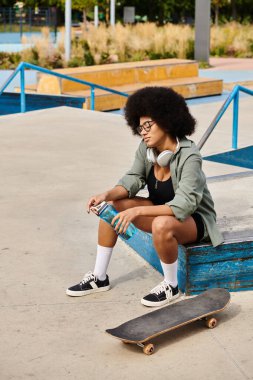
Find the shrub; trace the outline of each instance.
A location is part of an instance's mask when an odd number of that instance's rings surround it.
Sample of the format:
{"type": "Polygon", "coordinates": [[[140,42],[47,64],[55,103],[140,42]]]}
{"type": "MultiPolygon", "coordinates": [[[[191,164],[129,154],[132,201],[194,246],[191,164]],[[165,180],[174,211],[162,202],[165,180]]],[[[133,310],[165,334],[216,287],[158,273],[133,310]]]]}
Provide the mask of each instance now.
{"type": "MultiPolygon", "coordinates": [[[[136,61],[171,58],[193,59],[194,55],[194,28],[188,25],[175,25],[169,23],[159,28],[156,24],[147,22],[134,25],[123,25],[119,23],[113,27],[108,27],[102,23],[97,29],[91,24],[88,29],[83,28],[80,36],[80,32],[78,37],[72,36],[72,55],[71,60],[67,64],[64,59],[65,44],[64,41],[64,27],[60,31],[61,38],[56,48],[51,41],[48,28],[43,28],[42,33],[42,38],[36,38],[29,42],[23,37],[23,43],[31,42],[34,46],[19,53],[0,53],[0,68],[10,69],[15,68],[21,60],[51,69],[69,66],[71,67],[120,62],[136,61]]],[[[250,24],[243,25],[235,22],[231,22],[223,25],[211,27],[211,32],[210,47],[211,55],[220,56],[247,57],[253,57],[253,26],[250,24]]]]}
{"type": "Polygon", "coordinates": [[[249,24],[245,25],[233,22],[219,26],[213,26],[211,29],[211,36],[210,47],[211,55],[220,56],[224,56],[243,57],[248,58],[253,57],[252,44],[253,26],[249,24]]]}
{"type": "Polygon", "coordinates": [[[14,53],[0,52],[0,69],[15,69],[21,61],[21,55],[18,53],[14,53]]]}

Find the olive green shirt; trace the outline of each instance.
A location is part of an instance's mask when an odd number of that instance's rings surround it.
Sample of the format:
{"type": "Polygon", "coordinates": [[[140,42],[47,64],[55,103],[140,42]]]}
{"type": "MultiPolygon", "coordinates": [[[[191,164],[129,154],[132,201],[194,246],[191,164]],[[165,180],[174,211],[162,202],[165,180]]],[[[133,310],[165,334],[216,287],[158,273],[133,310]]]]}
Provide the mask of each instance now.
{"type": "MultiPolygon", "coordinates": [[[[179,221],[183,221],[189,216],[196,212],[200,214],[204,222],[208,234],[213,246],[217,246],[224,241],[222,236],[216,224],[216,214],[214,208],[214,203],[207,187],[205,175],[202,170],[202,158],[199,151],[194,142],[186,138],[182,138],[179,143],[179,148],[170,161],[170,167],[172,182],[175,194],[174,198],[170,201],[166,203],[172,210],[175,216],[179,221]]],[[[121,178],[117,185],[123,186],[129,192],[129,198],[134,197],[141,189],[145,187],[148,176],[152,167],[152,163],[147,160],[147,146],[142,140],[135,154],[135,159],[131,169],[121,178]]]]}

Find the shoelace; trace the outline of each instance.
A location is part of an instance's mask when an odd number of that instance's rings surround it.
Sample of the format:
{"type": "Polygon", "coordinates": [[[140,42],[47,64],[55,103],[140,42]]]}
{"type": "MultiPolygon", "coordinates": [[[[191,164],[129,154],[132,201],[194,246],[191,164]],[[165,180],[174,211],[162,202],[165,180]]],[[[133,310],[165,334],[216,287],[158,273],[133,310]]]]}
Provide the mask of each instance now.
{"type": "Polygon", "coordinates": [[[97,280],[96,276],[90,271],[84,276],[84,277],[80,283],[81,284],[87,283],[88,281],[93,280],[96,282],[97,280]]]}
{"type": "Polygon", "coordinates": [[[150,291],[152,292],[150,293],[154,293],[158,295],[163,292],[167,293],[166,294],[166,296],[171,296],[172,291],[169,285],[164,281],[162,282],[150,291]]]}

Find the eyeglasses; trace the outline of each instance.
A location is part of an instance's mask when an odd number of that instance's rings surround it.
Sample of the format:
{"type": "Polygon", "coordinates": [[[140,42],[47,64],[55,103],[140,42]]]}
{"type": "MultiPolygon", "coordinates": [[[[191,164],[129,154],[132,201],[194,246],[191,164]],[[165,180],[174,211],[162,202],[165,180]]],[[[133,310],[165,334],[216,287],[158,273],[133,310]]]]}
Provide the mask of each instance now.
{"type": "Polygon", "coordinates": [[[143,129],[147,132],[149,132],[152,126],[152,125],[156,122],[152,120],[149,120],[145,121],[141,126],[140,124],[137,128],[137,131],[140,135],[143,129]]]}

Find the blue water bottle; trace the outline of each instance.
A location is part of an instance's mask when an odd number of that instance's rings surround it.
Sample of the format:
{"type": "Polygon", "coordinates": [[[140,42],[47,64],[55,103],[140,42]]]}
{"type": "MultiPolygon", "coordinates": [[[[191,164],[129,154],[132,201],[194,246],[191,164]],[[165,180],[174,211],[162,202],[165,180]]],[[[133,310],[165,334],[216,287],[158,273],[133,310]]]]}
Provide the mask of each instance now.
{"type": "MultiPolygon", "coordinates": [[[[111,205],[104,201],[98,205],[91,208],[98,216],[109,224],[111,225],[111,222],[114,217],[118,214],[118,211],[111,205]]],[[[120,235],[123,239],[128,240],[136,233],[137,229],[132,223],[130,223],[125,233],[120,234],[120,235]]],[[[117,223],[116,221],[115,226],[117,223]]]]}

